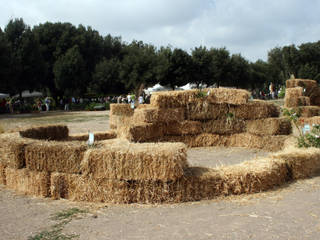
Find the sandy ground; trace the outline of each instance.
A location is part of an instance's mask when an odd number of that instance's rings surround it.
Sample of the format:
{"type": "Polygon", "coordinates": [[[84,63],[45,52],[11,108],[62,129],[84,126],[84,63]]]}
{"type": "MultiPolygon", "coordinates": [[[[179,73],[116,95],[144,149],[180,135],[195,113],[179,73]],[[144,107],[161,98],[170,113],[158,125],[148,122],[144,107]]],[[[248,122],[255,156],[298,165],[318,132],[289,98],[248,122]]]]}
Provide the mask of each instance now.
{"type": "MultiPolygon", "coordinates": [[[[10,190],[0,187],[0,239],[26,239],[46,229],[51,229],[55,222],[49,217],[58,212],[75,207],[89,210],[63,227],[63,232],[67,234],[77,234],[78,238],[73,239],[194,239],[320,239],[320,176],[310,179],[302,180],[274,190],[263,193],[222,198],[213,200],[169,205],[144,205],[138,204],[124,205],[102,204],[76,203],[65,200],[56,200],[37,198],[21,195],[10,190]]],[[[31,125],[45,123],[62,122],[68,125],[71,133],[94,131],[102,131],[108,129],[108,112],[69,113],[46,113],[35,115],[16,115],[0,116],[0,124],[10,130],[31,125]]],[[[191,165],[216,166],[234,164],[268,154],[267,152],[237,148],[196,148],[188,151],[188,159],[191,165]]]]}

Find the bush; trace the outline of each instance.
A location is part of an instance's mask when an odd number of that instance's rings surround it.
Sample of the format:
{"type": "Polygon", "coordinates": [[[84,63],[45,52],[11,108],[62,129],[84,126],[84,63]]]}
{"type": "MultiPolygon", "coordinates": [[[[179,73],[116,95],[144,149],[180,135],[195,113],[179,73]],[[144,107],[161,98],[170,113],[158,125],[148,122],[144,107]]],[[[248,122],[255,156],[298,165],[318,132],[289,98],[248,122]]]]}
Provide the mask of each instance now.
{"type": "Polygon", "coordinates": [[[282,86],[279,95],[278,93],[278,98],[284,98],[285,97],[285,93],[286,89],[284,86],[282,86]]]}

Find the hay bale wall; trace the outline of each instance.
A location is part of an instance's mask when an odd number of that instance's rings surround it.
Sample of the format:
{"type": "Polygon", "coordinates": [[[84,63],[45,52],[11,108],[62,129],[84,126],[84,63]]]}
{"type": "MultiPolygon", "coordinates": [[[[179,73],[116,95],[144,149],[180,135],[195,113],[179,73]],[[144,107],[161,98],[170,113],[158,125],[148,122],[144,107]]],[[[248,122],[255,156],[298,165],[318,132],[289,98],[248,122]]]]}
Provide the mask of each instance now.
{"type": "Polygon", "coordinates": [[[221,118],[225,118],[229,110],[229,108],[228,104],[223,104],[207,103],[209,102],[201,99],[198,99],[195,101],[187,104],[185,112],[186,112],[186,114],[185,118],[189,120],[213,120],[221,118]]]}
{"type": "Polygon", "coordinates": [[[305,95],[310,97],[318,87],[317,81],[313,80],[305,79],[290,79],[286,80],[286,88],[290,88],[301,87],[305,89],[305,95]]]}
{"type": "Polygon", "coordinates": [[[144,122],[149,123],[168,122],[179,122],[183,121],[185,117],[184,108],[170,108],[166,109],[156,108],[145,108],[143,109],[136,109],[134,112],[133,118],[133,122],[144,122]]]}
{"type": "Polygon", "coordinates": [[[284,106],[289,108],[294,107],[298,107],[300,102],[299,101],[299,97],[302,97],[303,95],[303,88],[301,87],[296,87],[294,88],[287,88],[285,94],[285,101],[284,106]]]}

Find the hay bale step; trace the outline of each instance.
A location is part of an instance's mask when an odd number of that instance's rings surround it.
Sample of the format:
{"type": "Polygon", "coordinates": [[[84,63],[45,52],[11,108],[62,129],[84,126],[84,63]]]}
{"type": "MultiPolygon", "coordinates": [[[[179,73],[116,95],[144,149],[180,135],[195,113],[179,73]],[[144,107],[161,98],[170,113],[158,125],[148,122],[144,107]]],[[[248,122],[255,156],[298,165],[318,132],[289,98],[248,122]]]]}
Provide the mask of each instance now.
{"type": "Polygon", "coordinates": [[[184,120],[185,116],[184,109],[182,108],[169,108],[165,109],[161,108],[145,108],[141,109],[135,109],[132,121],[136,123],[136,122],[157,123],[162,122],[166,123],[173,122],[179,122],[184,120]]]}
{"type": "Polygon", "coordinates": [[[54,140],[58,141],[61,140],[65,140],[68,138],[69,130],[67,126],[63,125],[44,125],[46,126],[32,127],[27,129],[19,132],[22,137],[29,138],[43,140],[54,140]]]}

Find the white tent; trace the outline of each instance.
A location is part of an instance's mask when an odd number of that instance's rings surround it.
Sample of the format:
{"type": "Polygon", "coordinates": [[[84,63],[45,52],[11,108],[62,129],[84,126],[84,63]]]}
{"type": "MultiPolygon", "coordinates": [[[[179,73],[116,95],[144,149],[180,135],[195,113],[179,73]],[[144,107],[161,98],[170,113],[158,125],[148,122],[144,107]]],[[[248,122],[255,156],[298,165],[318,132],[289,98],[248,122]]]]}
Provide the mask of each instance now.
{"type": "Polygon", "coordinates": [[[1,93],[0,94],[0,99],[9,97],[9,94],[1,93]]]}
{"type": "Polygon", "coordinates": [[[169,88],[161,85],[159,84],[157,84],[152,87],[150,87],[144,91],[148,93],[149,93],[161,91],[164,91],[173,90],[169,88]]]}
{"type": "MultiPolygon", "coordinates": [[[[32,97],[41,97],[43,94],[40,92],[35,91],[31,92],[28,90],[26,90],[22,92],[22,96],[23,98],[32,97]]],[[[19,97],[19,94],[17,94],[12,97],[19,97]]]]}

